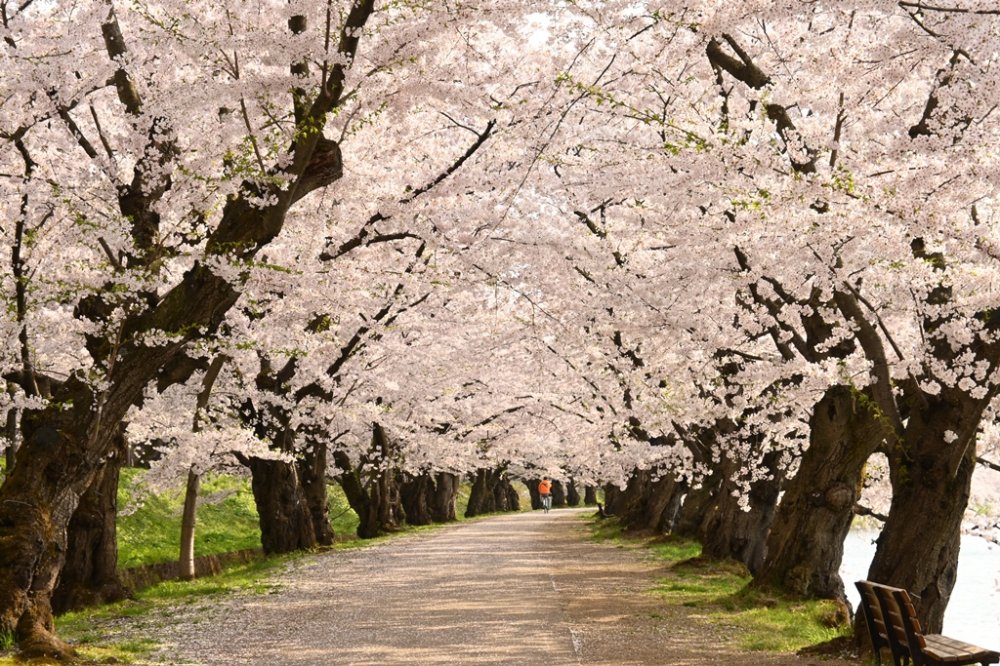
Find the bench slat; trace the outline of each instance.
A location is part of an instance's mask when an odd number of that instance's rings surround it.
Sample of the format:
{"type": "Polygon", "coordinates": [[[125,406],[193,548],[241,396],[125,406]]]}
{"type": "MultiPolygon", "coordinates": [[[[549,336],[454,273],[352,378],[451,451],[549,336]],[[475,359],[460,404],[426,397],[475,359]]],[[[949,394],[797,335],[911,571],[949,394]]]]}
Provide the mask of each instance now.
{"type": "Polygon", "coordinates": [[[896,588],[869,581],[858,581],[856,585],[861,593],[867,617],[870,610],[871,621],[870,626],[874,626],[879,635],[871,637],[876,653],[880,645],[888,645],[893,654],[894,663],[900,665],[912,659],[914,666],[932,666],[936,664],[959,666],[975,664],[992,664],[1000,662],[1000,653],[938,634],[923,635],[912,599],[920,599],[901,588],[896,588]]]}
{"type": "Polygon", "coordinates": [[[935,660],[947,663],[961,662],[966,663],[972,661],[982,663],[993,663],[1000,660],[1000,656],[997,652],[945,636],[932,634],[924,636],[926,645],[925,652],[935,660]]]}

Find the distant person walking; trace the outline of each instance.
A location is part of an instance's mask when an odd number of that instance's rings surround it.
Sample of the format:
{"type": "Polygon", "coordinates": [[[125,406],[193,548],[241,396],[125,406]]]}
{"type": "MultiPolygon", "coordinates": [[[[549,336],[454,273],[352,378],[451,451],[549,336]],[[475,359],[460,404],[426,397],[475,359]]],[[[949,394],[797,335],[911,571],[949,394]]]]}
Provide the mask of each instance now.
{"type": "Polygon", "coordinates": [[[552,499],[551,495],[552,483],[547,477],[543,477],[538,486],[538,491],[540,496],[542,507],[545,513],[548,513],[551,507],[552,499]]]}

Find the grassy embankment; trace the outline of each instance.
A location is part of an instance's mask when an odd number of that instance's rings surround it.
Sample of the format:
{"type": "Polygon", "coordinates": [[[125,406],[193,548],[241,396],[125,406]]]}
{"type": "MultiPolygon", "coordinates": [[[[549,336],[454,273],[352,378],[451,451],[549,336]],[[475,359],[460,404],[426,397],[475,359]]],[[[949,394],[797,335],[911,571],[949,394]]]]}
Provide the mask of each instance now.
{"type": "Polygon", "coordinates": [[[697,618],[724,628],[728,634],[742,649],[758,651],[792,652],[851,634],[850,626],[836,624],[837,613],[833,602],[825,600],[800,600],[749,588],[750,576],[739,563],[701,559],[701,545],[692,540],[668,537],[646,538],[631,538],[624,534],[615,518],[593,523],[594,539],[619,543],[624,547],[637,546],[648,548],[652,555],[669,566],[668,573],[653,590],[667,605],[688,607],[697,618]]]}

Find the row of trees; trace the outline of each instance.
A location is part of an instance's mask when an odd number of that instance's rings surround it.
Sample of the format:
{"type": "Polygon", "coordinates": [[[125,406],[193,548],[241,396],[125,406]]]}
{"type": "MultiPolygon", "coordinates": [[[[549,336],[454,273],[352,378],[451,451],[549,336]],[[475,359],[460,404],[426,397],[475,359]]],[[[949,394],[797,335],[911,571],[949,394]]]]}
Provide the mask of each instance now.
{"type": "Polygon", "coordinates": [[[193,499],[200,475],[217,465],[241,464],[252,472],[265,549],[277,553],[330,541],[325,484],[339,478],[368,535],[399,519],[395,506],[416,520],[440,518],[459,474],[474,474],[483,500],[509,497],[501,480],[546,475],[606,486],[610,507],[630,525],[701,534],[709,554],[741,559],[763,584],[780,584],[800,594],[842,598],[841,545],[873,453],[886,458],[893,494],[870,577],[920,593],[922,621],[938,630],[954,579],[959,537],[976,460],[989,460],[998,388],[996,170],[996,10],[977,0],[949,4],[878,0],[847,8],[780,0],[747,3],[583,1],[541,7],[522,0],[483,3],[214,1],[73,4],[0,1],[5,73],[0,101],[0,223],[11,262],[3,277],[3,403],[8,472],[0,489],[0,632],[14,634],[29,653],[66,653],[53,631],[50,600],[58,585],[112,589],[113,569],[87,570],[113,543],[113,492],[130,442],[161,448],[150,478],[186,479],[193,499]]]}

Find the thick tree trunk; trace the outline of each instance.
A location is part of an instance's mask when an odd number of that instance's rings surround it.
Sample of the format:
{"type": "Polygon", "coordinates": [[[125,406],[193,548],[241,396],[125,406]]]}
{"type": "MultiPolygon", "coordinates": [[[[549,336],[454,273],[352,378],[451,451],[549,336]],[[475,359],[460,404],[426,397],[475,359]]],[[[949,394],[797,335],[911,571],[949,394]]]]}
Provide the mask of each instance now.
{"type": "Polygon", "coordinates": [[[551,492],[552,498],[552,507],[562,507],[566,506],[566,494],[565,489],[561,481],[553,479],[551,492]]]}
{"type": "Polygon", "coordinates": [[[623,528],[634,530],[648,530],[660,532],[668,532],[672,526],[684,487],[671,476],[664,476],[653,482],[651,472],[647,470],[635,470],[620,500],[621,506],[619,513],[623,528]]]}
{"type": "Polygon", "coordinates": [[[878,539],[876,551],[867,577],[871,580],[903,588],[920,596],[916,608],[919,620],[926,633],[938,633],[942,630],[943,616],[956,580],[962,518],[969,499],[971,481],[976,455],[975,437],[984,404],[954,390],[944,389],[941,396],[930,396],[928,407],[911,412],[904,441],[890,451],[890,473],[893,495],[888,518],[878,539]],[[957,434],[957,438],[948,444],[946,430],[957,434]]]}
{"type": "Polygon", "coordinates": [[[677,515],[672,531],[674,535],[692,538],[700,538],[702,531],[701,527],[705,517],[715,503],[715,499],[721,489],[721,475],[717,472],[713,472],[709,477],[704,479],[699,487],[689,489],[684,497],[677,515]]]}
{"type": "Polygon", "coordinates": [[[516,491],[510,483],[503,472],[495,474],[494,478],[493,491],[496,509],[498,511],[503,512],[520,511],[520,498],[516,491]]]}
{"type": "Polygon", "coordinates": [[[311,441],[309,446],[300,455],[297,463],[302,484],[304,497],[307,503],[317,544],[326,546],[332,544],[334,540],[334,533],[330,523],[326,476],[327,468],[327,446],[325,442],[311,441]]]}
{"type": "Polygon", "coordinates": [[[720,467],[723,479],[720,489],[701,526],[701,539],[703,547],[703,555],[714,558],[735,560],[744,564],[753,575],[762,567],[766,552],[766,540],[773,520],[780,491],[782,479],[776,465],[778,454],[773,452],[765,455],[764,464],[772,476],[752,482],[749,493],[749,511],[740,506],[738,494],[739,487],[733,479],[742,465],[724,456],[720,467]]]}
{"type": "Polygon", "coordinates": [[[22,415],[23,444],[15,465],[0,487],[0,634],[15,635],[25,656],[55,656],[63,659],[74,653],[69,646],[54,636],[51,605],[51,596],[63,565],[67,547],[67,528],[83,494],[96,477],[102,459],[111,452],[118,433],[116,425],[102,427],[102,423],[118,424],[132,401],[120,393],[109,394],[103,404],[104,410],[98,414],[89,388],[73,374],[53,396],[59,405],[40,412],[27,411],[22,415]]]}
{"type": "Polygon", "coordinates": [[[18,426],[17,410],[11,408],[7,414],[4,432],[4,436],[7,442],[5,453],[6,469],[8,474],[13,469],[18,445],[18,437],[19,433],[18,426]]]}
{"type": "Polygon", "coordinates": [[[571,507],[579,506],[581,498],[574,482],[571,478],[567,484],[566,501],[567,505],[571,507]]]}
{"type": "Polygon", "coordinates": [[[648,502],[651,491],[651,474],[649,470],[635,469],[630,477],[627,486],[616,500],[616,508],[611,512],[615,515],[619,516],[622,527],[627,530],[638,530],[646,528],[648,502]]]}
{"type": "Polygon", "coordinates": [[[399,530],[406,519],[400,492],[400,480],[398,472],[392,470],[388,470],[373,480],[370,487],[369,494],[371,501],[370,509],[376,528],[368,530],[368,536],[399,530]]]}
{"type": "Polygon", "coordinates": [[[432,520],[439,523],[457,520],[456,505],[460,479],[458,475],[444,472],[436,474],[436,481],[430,507],[432,520]]]}
{"type": "Polygon", "coordinates": [[[587,506],[592,506],[597,504],[597,488],[589,485],[585,487],[584,500],[584,504],[587,506]]]}
{"type": "Polygon", "coordinates": [[[404,480],[401,485],[400,492],[403,507],[406,517],[406,521],[411,525],[427,525],[433,522],[431,507],[433,503],[435,489],[433,479],[430,474],[425,472],[417,476],[404,475],[404,480]]]}
{"type": "Polygon", "coordinates": [[[520,511],[520,498],[508,479],[503,469],[478,469],[475,475],[465,516],[472,517],[489,513],[505,511],[520,511]]]}
{"type": "Polygon", "coordinates": [[[611,515],[620,515],[623,507],[625,494],[623,490],[616,485],[607,483],[604,487],[605,495],[605,504],[604,509],[606,514],[611,515]]]}
{"type": "Polygon", "coordinates": [[[181,580],[192,580],[196,577],[195,554],[195,540],[197,513],[197,502],[201,477],[193,467],[189,469],[185,492],[185,497],[182,515],[179,565],[181,580]]]}
{"type": "Polygon", "coordinates": [[[836,599],[846,604],[844,585],[839,574],[843,553],[843,544],[853,517],[853,508],[860,495],[863,470],[867,460],[882,443],[886,434],[866,406],[871,401],[860,399],[847,386],[831,387],[814,408],[810,421],[810,443],[800,462],[797,475],[787,483],[767,543],[767,557],[753,584],[778,587],[800,596],[836,599]]]}
{"type": "Polygon", "coordinates": [[[505,475],[501,482],[507,499],[506,504],[507,508],[503,510],[512,512],[516,512],[520,511],[520,497],[516,490],[505,475]]]}
{"type": "Polygon", "coordinates": [[[493,470],[479,469],[475,474],[465,515],[467,518],[497,511],[496,498],[493,492],[493,486],[495,482],[493,470]]]}
{"type": "Polygon", "coordinates": [[[661,517],[661,523],[658,529],[660,532],[673,534],[674,530],[681,508],[683,499],[688,491],[689,485],[687,481],[677,481],[677,486],[675,490],[672,494],[661,517]]]}
{"type": "Polygon", "coordinates": [[[252,487],[260,521],[262,549],[267,554],[284,553],[312,548],[318,545],[309,506],[296,464],[277,460],[250,458],[249,465],[252,476],[252,487]]]}
{"type": "Polygon", "coordinates": [[[648,503],[646,529],[665,534],[671,532],[680,506],[681,499],[686,488],[686,483],[677,480],[671,476],[664,477],[653,483],[648,503]]]}
{"type": "MultiPolygon", "coordinates": [[[[405,513],[402,503],[399,473],[395,469],[375,467],[378,471],[377,475],[366,481],[361,477],[367,464],[364,458],[360,463],[358,469],[354,469],[349,458],[344,452],[334,451],[334,460],[341,472],[339,482],[343,489],[350,505],[359,516],[358,537],[366,539],[375,537],[390,531],[398,530],[405,519],[405,513]]],[[[377,460],[384,461],[390,457],[390,447],[388,438],[380,425],[373,423],[372,453],[378,453],[377,460]]]]}
{"type": "Polygon", "coordinates": [[[84,607],[121,600],[130,594],[117,575],[118,554],[116,534],[117,498],[120,472],[125,456],[125,437],[120,437],[113,454],[105,463],[82,497],[68,527],[66,557],[52,599],[53,612],[60,613],[84,607]]]}
{"type": "Polygon", "coordinates": [[[539,479],[529,479],[524,481],[524,483],[527,488],[529,493],[531,509],[534,510],[542,510],[541,496],[538,490],[538,485],[541,480],[539,479]]]}

